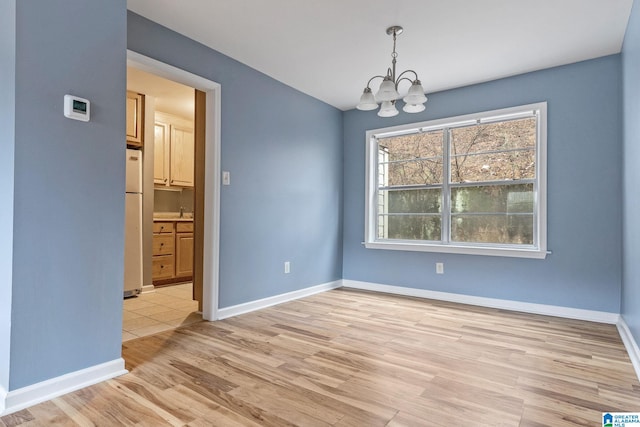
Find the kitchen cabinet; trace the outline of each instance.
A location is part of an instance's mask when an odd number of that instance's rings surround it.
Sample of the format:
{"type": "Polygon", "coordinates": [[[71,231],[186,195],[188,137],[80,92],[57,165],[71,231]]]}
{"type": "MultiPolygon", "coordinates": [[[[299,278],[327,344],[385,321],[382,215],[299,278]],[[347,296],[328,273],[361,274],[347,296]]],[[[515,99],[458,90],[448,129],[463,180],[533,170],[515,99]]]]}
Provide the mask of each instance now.
{"type": "Polygon", "coordinates": [[[192,129],[175,125],[171,125],[170,156],[170,185],[189,187],[193,187],[194,183],[194,133],[192,129]]]}
{"type": "Polygon", "coordinates": [[[173,283],[177,283],[191,280],[193,269],[193,222],[181,220],[154,220],[153,229],[152,262],[152,278],[154,285],[163,285],[173,283]]]}
{"type": "Polygon", "coordinates": [[[154,127],[154,184],[169,185],[170,156],[169,137],[170,125],[166,123],[156,121],[154,127]]]}
{"type": "Polygon", "coordinates": [[[193,251],[194,247],[193,222],[176,222],[176,233],[175,244],[176,252],[175,275],[176,277],[187,276],[191,276],[193,271],[193,251]]]}
{"type": "Polygon", "coordinates": [[[127,91],[126,102],[126,138],[127,146],[134,148],[142,148],[144,143],[144,95],[135,92],[127,91]]]}
{"type": "Polygon", "coordinates": [[[164,222],[154,222],[153,227],[152,260],[152,281],[174,278],[175,268],[175,260],[174,255],[175,241],[174,222],[162,221],[164,222]]]}
{"type": "Polygon", "coordinates": [[[194,134],[192,122],[166,113],[157,112],[155,116],[154,157],[154,184],[163,186],[194,187],[194,134]]]}

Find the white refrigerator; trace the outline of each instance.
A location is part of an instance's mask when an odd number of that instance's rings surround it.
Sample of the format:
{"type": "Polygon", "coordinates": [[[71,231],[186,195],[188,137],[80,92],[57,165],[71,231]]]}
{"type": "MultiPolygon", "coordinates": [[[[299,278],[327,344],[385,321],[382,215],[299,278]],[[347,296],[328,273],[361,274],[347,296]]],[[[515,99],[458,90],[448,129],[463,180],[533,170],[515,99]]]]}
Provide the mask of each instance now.
{"type": "Polygon", "coordinates": [[[142,151],[138,150],[126,149],[126,177],[125,200],[125,233],[124,264],[124,297],[136,296],[141,292],[143,280],[142,271],[142,157],[142,151]]]}

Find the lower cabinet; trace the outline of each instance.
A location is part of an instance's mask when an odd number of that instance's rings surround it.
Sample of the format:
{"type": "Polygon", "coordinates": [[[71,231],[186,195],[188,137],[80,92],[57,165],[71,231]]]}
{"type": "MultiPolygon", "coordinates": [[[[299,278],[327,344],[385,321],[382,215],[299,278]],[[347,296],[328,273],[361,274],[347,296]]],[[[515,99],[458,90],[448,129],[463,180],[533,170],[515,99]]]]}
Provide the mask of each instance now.
{"type": "Polygon", "coordinates": [[[175,275],[179,277],[184,276],[192,276],[193,270],[193,257],[194,247],[193,226],[193,222],[178,222],[176,225],[176,237],[175,241],[176,253],[176,266],[175,275]]]}
{"type": "Polygon", "coordinates": [[[192,279],[193,263],[193,223],[189,221],[154,221],[153,228],[153,235],[152,278],[154,285],[161,285],[188,281],[192,279]]]}
{"type": "Polygon", "coordinates": [[[164,279],[170,279],[174,276],[173,272],[174,266],[174,255],[167,255],[165,256],[154,256],[152,262],[152,275],[153,281],[164,279]]]}

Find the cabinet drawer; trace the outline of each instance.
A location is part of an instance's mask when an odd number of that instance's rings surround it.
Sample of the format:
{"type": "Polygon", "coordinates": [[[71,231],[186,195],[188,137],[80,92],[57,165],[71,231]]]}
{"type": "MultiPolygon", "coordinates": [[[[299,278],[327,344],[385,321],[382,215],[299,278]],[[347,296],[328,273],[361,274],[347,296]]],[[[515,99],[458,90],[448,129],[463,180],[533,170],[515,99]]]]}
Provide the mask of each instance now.
{"type": "Polygon", "coordinates": [[[178,233],[183,232],[193,232],[193,222],[177,222],[176,225],[176,230],[178,233]]]}
{"type": "Polygon", "coordinates": [[[154,222],[153,225],[153,233],[172,233],[174,228],[173,226],[174,222],[154,222]]]}
{"type": "Polygon", "coordinates": [[[170,255],[174,254],[175,239],[173,234],[154,234],[153,237],[152,252],[153,256],[162,255],[170,255]]]}
{"type": "Polygon", "coordinates": [[[174,277],[174,267],[175,269],[174,256],[172,255],[166,255],[164,256],[154,256],[152,259],[152,279],[154,280],[170,278],[174,277]]]}

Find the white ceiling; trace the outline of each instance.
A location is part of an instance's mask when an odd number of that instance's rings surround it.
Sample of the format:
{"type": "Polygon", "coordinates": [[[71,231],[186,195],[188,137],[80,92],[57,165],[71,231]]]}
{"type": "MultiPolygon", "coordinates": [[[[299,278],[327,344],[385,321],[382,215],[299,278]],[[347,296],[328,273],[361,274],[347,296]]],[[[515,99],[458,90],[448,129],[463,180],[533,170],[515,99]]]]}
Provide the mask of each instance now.
{"type": "Polygon", "coordinates": [[[227,55],[280,81],[342,110],[354,108],[368,79],[374,75],[385,74],[391,60],[392,39],[384,32],[389,25],[403,25],[404,33],[398,37],[398,71],[412,69],[416,71],[428,93],[598,57],[620,52],[633,0],[271,0],[127,0],[129,9],[227,55]]]}
{"type": "Polygon", "coordinates": [[[140,70],[129,66],[127,69],[127,90],[128,90],[155,97],[155,110],[175,115],[192,120],[194,116],[195,102],[195,94],[194,89],[189,87],[163,78],[140,70]]]}

